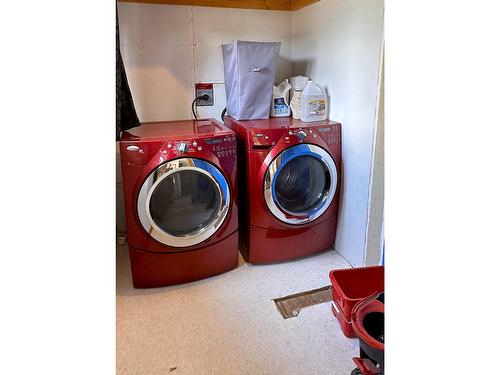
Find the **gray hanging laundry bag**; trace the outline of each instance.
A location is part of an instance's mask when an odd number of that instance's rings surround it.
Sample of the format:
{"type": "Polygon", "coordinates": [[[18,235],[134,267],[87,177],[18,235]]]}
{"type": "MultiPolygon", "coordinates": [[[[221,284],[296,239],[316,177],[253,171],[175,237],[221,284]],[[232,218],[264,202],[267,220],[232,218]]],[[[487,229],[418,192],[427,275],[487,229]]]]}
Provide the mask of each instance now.
{"type": "Polygon", "coordinates": [[[273,87],[275,80],[277,59],[281,42],[263,42],[235,41],[229,44],[222,45],[227,110],[227,114],[237,120],[265,119],[269,118],[273,87]]]}

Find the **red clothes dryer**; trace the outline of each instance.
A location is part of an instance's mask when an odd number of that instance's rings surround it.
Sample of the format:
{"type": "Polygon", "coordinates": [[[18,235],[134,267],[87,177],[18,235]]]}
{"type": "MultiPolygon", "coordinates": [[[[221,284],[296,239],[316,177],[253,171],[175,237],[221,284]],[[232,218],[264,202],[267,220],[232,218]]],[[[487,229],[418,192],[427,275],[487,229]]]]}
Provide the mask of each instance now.
{"type": "Polygon", "coordinates": [[[226,116],[225,124],[236,132],[238,141],[239,165],[240,216],[239,220],[240,234],[240,248],[246,260],[251,263],[264,263],[287,260],[315,253],[332,247],[335,239],[339,200],[339,187],[341,156],[341,124],[329,121],[306,123],[290,118],[274,118],[263,120],[238,121],[226,116]]]}
{"type": "Polygon", "coordinates": [[[238,229],[236,195],[236,141],[234,132],[214,119],[144,123],[123,133],[120,142],[120,146],[130,259],[134,287],[140,288],[166,286],[201,279],[233,269],[237,266],[238,250],[238,229]]]}

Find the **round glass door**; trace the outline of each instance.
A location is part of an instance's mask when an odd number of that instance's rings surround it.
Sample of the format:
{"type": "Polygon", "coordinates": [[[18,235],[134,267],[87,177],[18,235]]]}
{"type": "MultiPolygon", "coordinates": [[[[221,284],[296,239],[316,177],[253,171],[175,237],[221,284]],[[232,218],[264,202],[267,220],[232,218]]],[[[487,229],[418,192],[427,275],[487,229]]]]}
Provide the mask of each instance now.
{"type": "Polygon", "coordinates": [[[204,228],[211,223],[217,214],[221,202],[221,198],[218,187],[215,181],[205,174],[195,170],[181,170],[173,173],[164,179],[158,184],[153,192],[149,201],[149,211],[152,219],[161,229],[170,234],[176,236],[187,236],[204,228]]]}
{"type": "Polygon", "coordinates": [[[226,180],[219,170],[207,162],[197,159],[177,159],[161,165],[147,178],[142,187],[138,199],[138,213],[141,223],[146,231],[154,238],[164,244],[179,247],[192,246],[205,240],[215,233],[226,217],[229,207],[229,188],[226,180]]]}
{"type": "Polygon", "coordinates": [[[330,155],[323,149],[317,146],[308,144],[301,144],[286,149],[273,160],[267,171],[264,183],[264,196],[268,207],[275,217],[289,224],[303,224],[314,220],[326,211],[334,197],[337,183],[337,170],[334,162],[330,155]]]}

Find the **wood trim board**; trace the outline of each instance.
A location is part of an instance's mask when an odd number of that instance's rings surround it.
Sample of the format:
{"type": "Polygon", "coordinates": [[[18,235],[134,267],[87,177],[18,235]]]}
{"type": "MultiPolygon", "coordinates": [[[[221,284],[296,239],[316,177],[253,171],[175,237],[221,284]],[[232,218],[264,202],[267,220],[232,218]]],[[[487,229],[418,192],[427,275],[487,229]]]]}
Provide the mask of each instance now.
{"type": "Polygon", "coordinates": [[[290,10],[294,11],[305,7],[314,3],[316,3],[320,1],[321,0],[290,0],[290,10]]]}
{"type": "Polygon", "coordinates": [[[328,302],[332,300],[331,284],[323,287],[278,298],[273,299],[276,305],[276,307],[284,319],[287,319],[298,316],[300,311],[304,308],[318,304],[328,302]]]}
{"type": "Polygon", "coordinates": [[[120,2],[137,3],[162,4],[171,5],[197,6],[212,7],[247,9],[274,10],[285,11],[296,10],[317,2],[321,0],[119,0],[120,2]]]}

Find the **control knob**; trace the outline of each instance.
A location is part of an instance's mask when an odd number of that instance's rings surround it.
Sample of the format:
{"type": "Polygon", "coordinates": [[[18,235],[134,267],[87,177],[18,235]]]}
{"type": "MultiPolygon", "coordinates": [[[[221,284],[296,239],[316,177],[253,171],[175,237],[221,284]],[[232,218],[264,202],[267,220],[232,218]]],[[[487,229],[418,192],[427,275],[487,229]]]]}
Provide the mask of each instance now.
{"type": "Polygon", "coordinates": [[[187,151],[188,147],[187,143],[185,142],[181,142],[179,143],[177,148],[179,152],[185,153],[187,151]]]}
{"type": "Polygon", "coordinates": [[[307,133],[304,131],[302,130],[298,132],[297,135],[298,140],[301,142],[307,137],[307,133]]]}

